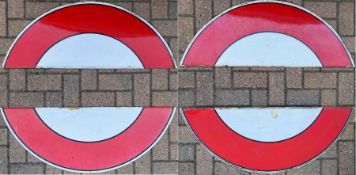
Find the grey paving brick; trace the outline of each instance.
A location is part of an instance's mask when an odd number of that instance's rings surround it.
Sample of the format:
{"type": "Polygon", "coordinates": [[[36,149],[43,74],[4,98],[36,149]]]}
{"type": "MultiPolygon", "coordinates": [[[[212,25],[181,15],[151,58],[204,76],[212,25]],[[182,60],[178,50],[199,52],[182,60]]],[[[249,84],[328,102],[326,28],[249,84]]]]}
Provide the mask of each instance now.
{"type": "Polygon", "coordinates": [[[269,105],[273,106],[284,105],[285,103],[285,96],[284,92],[285,88],[285,81],[284,73],[269,73],[269,95],[269,105]]]}
{"type": "Polygon", "coordinates": [[[99,74],[99,89],[102,90],[130,90],[132,87],[132,83],[131,81],[132,79],[130,74],[112,74],[114,75],[108,74],[99,74]]]}
{"type": "Polygon", "coordinates": [[[267,86],[267,74],[265,73],[246,72],[245,72],[234,72],[234,80],[233,78],[234,83],[234,87],[239,88],[266,88],[267,86]]]}
{"type": "Polygon", "coordinates": [[[297,168],[293,169],[286,174],[290,175],[299,175],[303,174],[314,175],[320,175],[320,161],[318,160],[314,160],[316,161],[313,161],[305,165],[301,168],[297,168]]]}
{"type": "Polygon", "coordinates": [[[287,93],[287,105],[303,106],[304,105],[319,105],[319,95],[320,95],[318,90],[288,90],[287,93]]]}
{"type": "Polygon", "coordinates": [[[26,86],[26,70],[22,69],[13,69],[9,70],[9,83],[10,81],[9,88],[12,90],[25,90],[26,86]]]}
{"type": "Polygon", "coordinates": [[[197,142],[196,137],[195,139],[191,132],[187,126],[179,126],[178,128],[178,132],[179,142],[182,143],[195,143],[197,142]]]}
{"type": "Polygon", "coordinates": [[[181,0],[177,1],[178,3],[178,15],[189,14],[193,14],[194,9],[193,8],[194,6],[193,5],[194,1],[192,0],[181,0]]]}
{"type": "Polygon", "coordinates": [[[8,158],[7,160],[8,152],[7,147],[0,147],[0,173],[3,174],[7,174],[8,172],[8,168],[7,170],[8,164],[8,158]]]}
{"type": "Polygon", "coordinates": [[[8,90],[7,85],[8,87],[7,79],[7,75],[1,75],[0,73],[0,97],[1,95],[0,102],[0,106],[7,106],[8,100],[8,90]]]}
{"type": "Polygon", "coordinates": [[[82,106],[114,106],[115,104],[115,94],[112,92],[82,92],[81,95],[82,102],[82,106]]]}
{"type": "Polygon", "coordinates": [[[26,162],[26,152],[24,148],[19,144],[15,138],[11,135],[10,137],[9,144],[9,162],[14,163],[22,163],[26,162]]]}
{"type": "Polygon", "coordinates": [[[10,173],[13,174],[39,174],[44,172],[44,165],[40,164],[10,164],[10,173]]]}
{"type": "Polygon", "coordinates": [[[181,72],[181,70],[178,74],[179,86],[179,88],[194,88],[195,86],[195,76],[194,72],[181,72]]]}
{"type": "Polygon", "coordinates": [[[160,139],[159,141],[152,150],[153,154],[152,159],[155,160],[168,160],[169,158],[169,140],[168,135],[166,132],[160,139]]]}
{"type": "Polygon", "coordinates": [[[31,21],[29,20],[8,20],[8,26],[9,36],[15,37],[29,24],[30,24],[31,21]]]}
{"type": "Polygon", "coordinates": [[[215,165],[215,174],[218,175],[237,174],[235,175],[248,175],[248,173],[238,169],[236,167],[230,166],[224,163],[220,162],[216,162],[215,165]]]}
{"type": "Polygon", "coordinates": [[[8,17],[11,18],[20,18],[24,17],[24,0],[10,0],[12,1],[8,1],[8,17]]]}
{"type": "Polygon", "coordinates": [[[336,78],[337,74],[335,73],[305,73],[304,78],[304,86],[307,88],[336,88],[337,76],[336,78]]]}
{"type": "Polygon", "coordinates": [[[61,90],[61,84],[62,82],[61,75],[27,75],[27,89],[30,91],[40,91],[57,90],[61,90]]]}
{"type": "Polygon", "coordinates": [[[189,175],[193,175],[195,174],[194,171],[195,171],[194,168],[194,163],[184,162],[180,162],[178,168],[179,168],[178,173],[179,174],[189,175]]]}
{"type": "Polygon", "coordinates": [[[152,20],[150,18],[150,11],[149,9],[150,3],[146,2],[134,2],[133,5],[133,11],[138,15],[148,21],[152,20]]]}
{"type": "Polygon", "coordinates": [[[337,4],[334,2],[305,2],[303,6],[312,11],[318,15],[322,17],[329,18],[334,18],[336,17],[337,9],[336,10],[337,4]]]}
{"type": "Polygon", "coordinates": [[[213,73],[211,72],[197,72],[196,89],[197,87],[196,97],[196,101],[197,105],[203,105],[201,106],[208,105],[213,105],[213,86],[214,88],[213,81],[213,73]]]}
{"type": "Polygon", "coordinates": [[[195,156],[195,145],[179,145],[178,154],[179,152],[179,161],[188,161],[193,160],[194,162],[195,156]]]}
{"type": "Polygon", "coordinates": [[[205,148],[204,149],[201,145],[197,145],[196,148],[196,166],[197,164],[196,170],[196,174],[199,175],[211,175],[213,172],[213,156],[209,155],[211,154],[207,152],[205,148]]]}
{"type": "Polygon", "coordinates": [[[10,95],[10,104],[8,104],[12,107],[39,107],[44,106],[44,93],[32,92],[11,92],[10,95]]]}
{"type": "Polygon", "coordinates": [[[26,13],[25,13],[27,18],[35,18],[46,12],[55,7],[59,5],[59,3],[57,2],[25,2],[26,4],[26,13]]]}
{"type": "Polygon", "coordinates": [[[134,166],[133,168],[133,163],[131,163],[129,164],[124,166],[118,169],[117,168],[117,173],[120,174],[133,174],[134,166]]]}
{"type": "Polygon", "coordinates": [[[158,174],[177,174],[178,172],[178,167],[176,162],[155,162],[152,164],[153,168],[153,173],[158,174]]]}
{"type": "Polygon", "coordinates": [[[150,174],[151,172],[151,163],[150,158],[151,160],[150,152],[148,152],[136,161],[135,162],[135,172],[139,174],[150,174]]]}
{"type": "Polygon", "coordinates": [[[338,82],[339,80],[338,89],[338,103],[344,105],[353,105],[354,103],[354,74],[352,73],[339,73],[339,75],[338,82]]]}
{"type": "Polygon", "coordinates": [[[135,74],[134,77],[134,105],[137,106],[146,106],[150,105],[150,75],[148,74],[135,74]]]}
{"type": "Polygon", "coordinates": [[[0,128],[0,146],[3,145],[7,145],[8,140],[7,139],[7,135],[8,133],[6,128],[0,128]]]}
{"type": "Polygon", "coordinates": [[[132,106],[132,92],[116,92],[116,105],[119,106],[132,106]]]}
{"type": "Polygon", "coordinates": [[[247,106],[248,106],[250,102],[249,99],[249,91],[247,90],[218,90],[217,89],[216,94],[215,104],[221,106],[228,105],[247,106]]]}
{"type": "Polygon", "coordinates": [[[211,19],[213,15],[212,12],[212,1],[200,0],[196,0],[194,1],[195,3],[195,25],[196,31],[197,31],[211,19]]]}
{"type": "Polygon", "coordinates": [[[352,142],[345,142],[339,141],[339,154],[338,152],[339,160],[339,174],[342,175],[351,175],[355,174],[355,160],[354,158],[355,154],[355,150],[354,143],[352,142]]]}
{"type": "MultiPolygon", "coordinates": [[[[80,95],[79,80],[79,76],[77,75],[63,75],[63,100],[64,106],[68,106],[75,107],[80,105],[80,95]]],[[[87,100],[89,100],[88,98],[87,100]]]]}
{"type": "Polygon", "coordinates": [[[223,67],[219,68],[216,68],[215,71],[215,87],[218,88],[231,88],[232,84],[231,79],[232,73],[231,68],[223,67]]]}
{"type": "Polygon", "coordinates": [[[0,3],[0,10],[1,8],[0,13],[0,36],[6,36],[7,32],[6,11],[6,6],[7,6],[5,1],[1,2],[0,3]]]}
{"type": "Polygon", "coordinates": [[[253,90],[250,92],[252,97],[251,98],[251,105],[257,107],[257,106],[261,107],[262,106],[266,106],[268,105],[267,98],[267,90],[253,90]]]}
{"type": "Polygon", "coordinates": [[[341,2],[343,3],[339,3],[339,18],[338,16],[339,24],[339,31],[341,35],[354,35],[355,33],[355,20],[352,14],[353,14],[355,10],[354,6],[354,2],[341,2]]]}
{"type": "Polygon", "coordinates": [[[97,70],[87,69],[83,69],[85,70],[81,70],[81,90],[95,90],[97,87],[97,70]]]}
{"type": "Polygon", "coordinates": [[[154,69],[156,70],[152,70],[152,89],[155,90],[167,90],[168,88],[168,70],[164,69],[154,69]]]}
{"type": "Polygon", "coordinates": [[[328,159],[324,160],[321,160],[322,165],[321,169],[322,171],[320,172],[324,175],[337,175],[337,160],[333,159],[330,160],[328,159]]]}
{"type": "Polygon", "coordinates": [[[336,98],[337,94],[336,90],[322,90],[321,93],[321,106],[336,106],[337,101],[336,98]]]}
{"type": "Polygon", "coordinates": [[[158,18],[160,19],[169,17],[168,16],[168,1],[164,0],[152,0],[151,3],[152,9],[151,7],[152,14],[152,18],[158,18]]]}

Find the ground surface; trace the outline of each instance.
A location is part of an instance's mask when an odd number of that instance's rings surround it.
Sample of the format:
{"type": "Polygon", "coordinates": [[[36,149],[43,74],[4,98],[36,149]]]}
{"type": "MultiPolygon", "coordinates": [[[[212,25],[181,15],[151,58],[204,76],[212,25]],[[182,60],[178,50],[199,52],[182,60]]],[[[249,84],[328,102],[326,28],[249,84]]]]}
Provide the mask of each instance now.
{"type": "MultiPolygon", "coordinates": [[[[284,68],[230,68],[196,69],[164,70],[66,70],[48,69],[8,70],[0,69],[0,106],[5,107],[38,107],[45,106],[49,107],[80,106],[160,106],[164,105],[197,106],[354,106],[355,102],[354,88],[355,82],[354,69],[284,68]]],[[[168,131],[158,144],[147,154],[134,163],[109,173],[202,174],[250,174],[225,164],[211,156],[193,137],[182,119],[176,115],[168,131]]],[[[131,1],[108,1],[128,9],[143,17],[156,27],[165,38],[172,50],[178,62],[187,45],[197,31],[214,16],[229,7],[242,2],[231,0],[143,0],[131,1]]],[[[77,1],[61,0],[43,0],[39,1],[31,0],[10,0],[0,2],[0,62],[16,36],[30,21],[48,10],[65,3],[77,1]]],[[[348,125],[340,140],[320,157],[307,165],[285,174],[313,175],[318,174],[355,175],[355,125],[353,112],[353,119],[348,125]]],[[[303,6],[324,18],[339,34],[354,57],[355,51],[355,29],[354,0],[341,1],[325,0],[300,0],[291,2],[303,6]]],[[[2,119],[0,119],[0,173],[67,173],[40,162],[24,150],[9,133],[2,119]]]]}

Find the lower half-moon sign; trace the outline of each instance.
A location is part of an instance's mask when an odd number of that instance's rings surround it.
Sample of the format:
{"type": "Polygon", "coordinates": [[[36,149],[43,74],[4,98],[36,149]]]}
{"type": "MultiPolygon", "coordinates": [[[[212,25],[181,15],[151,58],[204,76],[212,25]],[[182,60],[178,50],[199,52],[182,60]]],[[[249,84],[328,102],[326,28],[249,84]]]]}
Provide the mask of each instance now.
{"type": "Polygon", "coordinates": [[[181,110],[187,123],[197,137],[202,143],[211,153],[227,162],[247,170],[268,172],[285,170],[300,166],[314,159],[329,147],[338,137],[347,123],[352,110],[352,108],[346,107],[329,107],[307,108],[293,108],[284,107],[280,108],[185,108],[181,110]]]}
{"type": "Polygon", "coordinates": [[[171,120],[175,109],[172,107],[89,107],[87,108],[3,108],[2,110],[5,121],[15,137],[24,147],[36,157],[49,164],[62,169],[77,172],[102,172],[123,166],[137,159],[154,146],[167,128],[171,120]]]}

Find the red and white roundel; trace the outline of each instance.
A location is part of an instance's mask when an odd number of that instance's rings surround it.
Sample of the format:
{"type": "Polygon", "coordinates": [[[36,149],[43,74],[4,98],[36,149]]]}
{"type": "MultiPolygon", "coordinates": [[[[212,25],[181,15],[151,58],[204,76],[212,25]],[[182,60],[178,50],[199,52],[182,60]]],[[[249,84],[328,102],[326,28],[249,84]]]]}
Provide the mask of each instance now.
{"type": "Polygon", "coordinates": [[[41,160],[56,167],[67,170],[77,172],[102,172],[123,166],[137,159],[145,153],[156,144],[167,128],[173,116],[175,109],[171,107],[94,107],[92,108],[4,108],[2,111],[5,121],[15,137],[28,151],[41,160]]]}
{"type": "Polygon", "coordinates": [[[242,5],[231,8],[217,16],[198,32],[186,50],[181,63],[182,66],[192,67],[197,66],[206,66],[210,67],[219,66],[275,66],[298,67],[353,67],[354,65],[352,58],[338,35],[328,24],[311,12],[293,4],[284,2],[274,2],[259,1],[257,2],[249,2],[242,5]]]}
{"type": "Polygon", "coordinates": [[[347,123],[353,108],[343,107],[296,108],[290,108],[286,107],[284,108],[186,108],[181,111],[187,123],[198,138],[209,151],[223,160],[244,169],[252,171],[272,172],[289,169],[300,166],[315,158],[330,146],[338,137],[347,123]]]}
{"type": "Polygon", "coordinates": [[[44,14],[35,20],[21,32],[9,50],[3,65],[4,68],[149,68],[175,68],[175,63],[170,50],[162,36],[148,23],[136,15],[120,7],[105,3],[91,3],[78,3],[59,7],[44,14]]]}

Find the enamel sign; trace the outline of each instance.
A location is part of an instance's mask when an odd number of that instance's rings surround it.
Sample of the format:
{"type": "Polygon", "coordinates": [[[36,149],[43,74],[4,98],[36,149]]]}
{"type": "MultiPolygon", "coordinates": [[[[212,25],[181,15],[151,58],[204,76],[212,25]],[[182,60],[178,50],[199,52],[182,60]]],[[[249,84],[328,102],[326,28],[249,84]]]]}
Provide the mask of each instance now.
{"type": "Polygon", "coordinates": [[[343,107],[294,108],[284,107],[286,108],[185,108],[181,110],[186,122],[201,143],[214,155],[229,163],[249,171],[265,172],[269,173],[298,167],[314,159],[329,147],[338,137],[347,123],[353,108],[343,107]]]}
{"type": "Polygon", "coordinates": [[[137,159],[148,151],[155,145],[168,127],[175,110],[173,107],[93,107],[89,108],[5,108],[1,110],[5,121],[15,137],[22,145],[28,151],[41,160],[53,166],[66,170],[77,172],[102,172],[121,167],[137,159]]]}
{"type": "Polygon", "coordinates": [[[145,68],[149,69],[156,68],[175,68],[175,64],[170,50],[162,36],[148,23],[136,15],[120,7],[111,5],[112,4],[89,2],[91,3],[78,3],[60,7],[52,10],[42,15],[25,28],[16,39],[9,51],[3,64],[3,68],[109,68],[113,69],[126,68],[145,68]]]}
{"type": "Polygon", "coordinates": [[[192,67],[205,66],[209,67],[220,66],[272,66],[295,67],[353,67],[354,64],[348,51],[335,31],[324,21],[311,12],[303,8],[290,3],[273,1],[273,2],[258,1],[260,2],[250,2],[231,8],[217,16],[198,32],[186,50],[181,62],[181,66],[192,67]]]}

